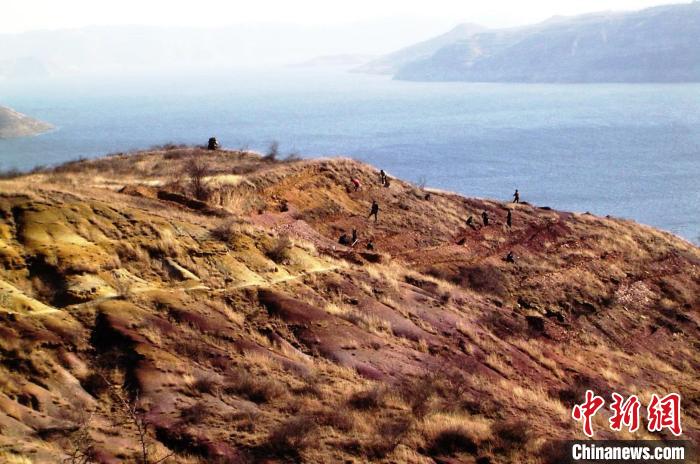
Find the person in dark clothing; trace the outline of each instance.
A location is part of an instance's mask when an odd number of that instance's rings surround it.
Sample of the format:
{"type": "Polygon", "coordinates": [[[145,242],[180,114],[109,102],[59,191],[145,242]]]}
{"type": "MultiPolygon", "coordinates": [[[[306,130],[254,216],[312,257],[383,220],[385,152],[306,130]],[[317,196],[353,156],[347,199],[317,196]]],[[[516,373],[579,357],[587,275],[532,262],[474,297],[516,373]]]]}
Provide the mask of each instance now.
{"type": "Polygon", "coordinates": [[[215,137],[211,137],[208,141],[207,149],[212,151],[217,150],[218,150],[219,146],[217,139],[215,137]]]}
{"type": "Polygon", "coordinates": [[[378,219],[379,206],[377,202],[373,200],[370,213],[368,217],[368,219],[374,216],[374,222],[376,223],[378,219]]]}
{"type": "Polygon", "coordinates": [[[516,189],[513,195],[513,202],[515,203],[519,203],[520,201],[520,197],[518,189],[516,189]]]}
{"type": "Polygon", "coordinates": [[[483,225],[486,226],[490,225],[489,224],[489,217],[487,212],[483,210],[482,215],[483,225]]]}
{"type": "Polygon", "coordinates": [[[383,170],[380,170],[380,182],[382,185],[386,185],[386,182],[387,178],[386,174],[383,170]]]}
{"type": "Polygon", "coordinates": [[[508,227],[512,227],[512,211],[510,210],[508,210],[507,214],[506,223],[508,227]]]}
{"type": "Polygon", "coordinates": [[[509,251],[509,252],[504,259],[505,262],[511,263],[515,263],[515,258],[513,252],[514,251],[509,251]]]}
{"type": "Polygon", "coordinates": [[[346,246],[350,244],[350,240],[345,232],[343,232],[339,238],[338,243],[342,245],[346,246]]]}
{"type": "Polygon", "coordinates": [[[353,228],[352,231],[351,245],[349,246],[353,247],[357,244],[358,240],[357,232],[355,228],[353,228]]]}
{"type": "Polygon", "coordinates": [[[476,226],[473,219],[473,216],[470,215],[467,220],[466,223],[469,227],[475,230],[476,230],[477,227],[476,226]]]}

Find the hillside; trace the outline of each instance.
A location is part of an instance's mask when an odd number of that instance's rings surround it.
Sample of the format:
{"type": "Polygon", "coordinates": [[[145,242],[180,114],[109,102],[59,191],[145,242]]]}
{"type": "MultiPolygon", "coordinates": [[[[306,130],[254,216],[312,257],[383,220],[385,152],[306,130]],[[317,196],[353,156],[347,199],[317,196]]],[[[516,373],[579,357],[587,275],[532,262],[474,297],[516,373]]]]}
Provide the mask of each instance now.
{"type": "Polygon", "coordinates": [[[0,106],[0,139],[35,135],[52,129],[52,125],[31,118],[9,108],[0,106]]]}
{"type": "MultiPolygon", "coordinates": [[[[169,147],[152,151],[70,163],[53,169],[0,182],[0,462],[139,462],[145,452],[152,463],[172,453],[176,463],[343,462],[458,463],[561,462],[551,439],[583,437],[580,425],[571,419],[571,408],[589,387],[608,398],[612,391],[639,395],[645,405],[652,393],[682,393],[684,438],[700,439],[700,312],[700,249],[675,236],[628,221],[424,190],[393,178],[389,187],[380,186],[376,168],[346,158],[278,162],[250,153],[169,147]],[[355,227],[360,242],[353,248],[338,244],[339,235],[355,227]],[[373,198],[381,205],[377,222],[366,219],[373,198]],[[351,176],[363,182],[360,192],[349,187],[351,176]],[[490,214],[491,224],[482,227],[481,212],[490,214]],[[512,228],[504,224],[507,209],[512,210],[512,228]],[[474,229],[464,223],[471,215],[475,220],[474,229]],[[503,260],[512,250],[515,262],[503,260]]],[[[608,431],[608,407],[595,417],[597,438],[632,436],[608,431]]],[[[638,431],[635,438],[671,438],[671,434],[638,431]]]]}
{"type": "Polygon", "coordinates": [[[355,69],[355,71],[373,74],[394,74],[405,66],[415,61],[430,58],[432,55],[443,47],[469,38],[487,29],[475,24],[461,24],[444,34],[419,43],[412,45],[389,54],[375,59],[355,69]]]}
{"type": "Polygon", "coordinates": [[[402,80],[437,81],[528,82],[700,82],[700,50],[695,45],[700,34],[700,2],[693,3],[663,6],[627,13],[599,13],[573,17],[557,17],[543,23],[515,29],[490,30],[448,42],[428,56],[415,54],[394,72],[395,77],[402,80]]]}

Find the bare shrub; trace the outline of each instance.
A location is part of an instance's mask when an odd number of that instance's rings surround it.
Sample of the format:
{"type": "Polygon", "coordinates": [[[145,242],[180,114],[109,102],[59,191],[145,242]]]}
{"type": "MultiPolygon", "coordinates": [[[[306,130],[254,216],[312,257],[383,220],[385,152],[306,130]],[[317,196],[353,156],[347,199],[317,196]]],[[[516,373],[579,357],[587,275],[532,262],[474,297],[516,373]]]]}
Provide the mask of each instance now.
{"type": "Polygon", "coordinates": [[[110,390],[114,402],[120,406],[120,409],[115,417],[115,424],[118,426],[124,426],[131,427],[135,430],[140,448],[136,462],[139,464],[156,464],[167,461],[171,457],[173,452],[160,458],[154,457],[156,450],[155,441],[151,435],[152,424],[148,417],[148,412],[142,409],[139,405],[139,398],[137,393],[132,397],[126,392],[121,389],[111,385],[110,390]]]}
{"type": "Polygon", "coordinates": [[[348,404],[355,409],[364,410],[371,410],[380,408],[384,405],[386,397],[386,390],[382,387],[376,386],[368,390],[357,392],[352,395],[348,401],[348,404]]]}
{"type": "Polygon", "coordinates": [[[276,263],[280,264],[289,261],[291,258],[291,252],[293,245],[291,240],[288,235],[284,234],[274,240],[264,248],[264,254],[270,259],[276,263]]]}
{"type": "Polygon", "coordinates": [[[17,178],[22,176],[26,174],[25,173],[15,168],[11,168],[13,169],[4,170],[0,170],[0,179],[4,180],[17,178]]]}
{"type": "Polygon", "coordinates": [[[370,458],[377,459],[382,459],[395,450],[410,430],[412,425],[412,420],[407,417],[398,417],[381,422],[376,429],[376,439],[366,446],[365,452],[370,458]]]}
{"type": "Polygon", "coordinates": [[[250,373],[242,369],[236,369],[227,374],[224,384],[223,391],[228,394],[233,394],[244,397],[253,402],[258,403],[267,403],[285,394],[286,390],[280,383],[272,379],[264,378],[253,378],[250,373]]]}
{"type": "Polygon", "coordinates": [[[429,445],[429,453],[432,455],[450,455],[459,452],[467,452],[473,454],[477,451],[477,445],[464,428],[457,426],[448,426],[436,435],[429,445]]]}
{"type": "Polygon", "coordinates": [[[355,422],[351,411],[344,406],[339,406],[339,407],[321,412],[316,415],[316,419],[319,425],[331,427],[339,431],[347,433],[354,429],[355,422]]]}
{"type": "Polygon", "coordinates": [[[310,416],[301,416],[293,418],[282,424],[272,431],[267,440],[267,448],[273,452],[280,455],[298,457],[300,452],[308,448],[315,440],[315,433],[319,425],[314,418],[310,416]]]}
{"type": "Polygon", "coordinates": [[[203,393],[212,394],[216,393],[220,385],[215,376],[208,374],[203,374],[205,375],[198,376],[194,382],[193,386],[198,392],[203,393]]]}
{"type": "Polygon", "coordinates": [[[285,157],[284,162],[288,163],[300,161],[302,159],[300,154],[297,152],[291,152],[285,157]]]}
{"type": "Polygon", "coordinates": [[[190,189],[193,196],[197,199],[203,201],[208,201],[211,191],[205,178],[209,173],[209,168],[201,159],[193,158],[186,165],[185,171],[189,179],[190,189]]]}
{"type": "Polygon", "coordinates": [[[239,220],[233,219],[225,219],[210,231],[210,236],[214,239],[235,247],[236,244],[246,235],[245,230],[245,224],[239,220]]]}
{"type": "Polygon", "coordinates": [[[278,156],[279,156],[279,143],[276,141],[272,141],[268,149],[267,153],[263,158],[264,160],[274,162],[276,161],[278,156]]]}
{"type": "Polygon", "coordinates": [[[67,439],[69,443],[68,457],[63,462],[67,464],[91,464],[96,462],[96,444],[90,433],[90,423],[92,419],[92,415],[83,415],[80,420],[77,429],[68,435],[67,439]]]}
{"type": "Polygon", "coordinates": [[[525,420],[512,419],[498,421],[493,427],[493,431],[497,441],[498,449],[505,452],[520,448],[531,439],[530,427],[525,420]]]}

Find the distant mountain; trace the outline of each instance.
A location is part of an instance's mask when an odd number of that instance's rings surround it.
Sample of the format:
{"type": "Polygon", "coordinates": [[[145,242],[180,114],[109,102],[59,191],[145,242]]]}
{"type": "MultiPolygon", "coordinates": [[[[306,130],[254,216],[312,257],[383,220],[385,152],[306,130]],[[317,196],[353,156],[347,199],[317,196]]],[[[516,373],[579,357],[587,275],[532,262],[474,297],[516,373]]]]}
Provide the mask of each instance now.
{"type": "Polygon", "coordinates": [[[418,60],[428,59],[437,51],[443,47],[461,40],[469,38],[478,33],[486,31],[484,27],[474,24],[465,23],[457,26],[448,32],[436,37],[399,50],[372,61],[356,69],[356,71],[374,74],[394,74],[404,66],[418,60]]]}
{"type": "MultiPolygon", "coordinates": [[[[345,24],[326,24],[310,25],[270,23],[244,23],[218,27],[169,27],[129,25],[95,26],[67,29],[28,31],[20,33],[0,33],[0,79],[22,79],[28,77],[55,76],[148,74],[167,72],[196,72],[227,71],[250,67],[266,68],[304,62],[316,57],[348,53],[368,55],[367,62],[375,57],[379,51],[390,50],[415,41],[423,34],[419,31],[432,30],[432,21],[389,19],[357,22],[345,24]]],[[[352,66],[363,64],[364,60],[354,62],[352,66]]]]}
{"type": "MultiPolygon", "coordinates": [[[[394,74],[396,79],[423,81],[543,82],[696,82],[700,80],[700,2],[686,4],[662,6],[629,13],[599,13],[567,18],[557,17],[533,26],[480,32],[444,45],[426,57],[413,59],[399,67],[394,74]]],[[[386,60],[413,47],[382,58],[386,60]]]]}
{"type": "Polygon", "coordinates": [[[53,129],[50,124],[33,119],[9,108],[0,106],[0,139],[35,135],[53,129]]]}

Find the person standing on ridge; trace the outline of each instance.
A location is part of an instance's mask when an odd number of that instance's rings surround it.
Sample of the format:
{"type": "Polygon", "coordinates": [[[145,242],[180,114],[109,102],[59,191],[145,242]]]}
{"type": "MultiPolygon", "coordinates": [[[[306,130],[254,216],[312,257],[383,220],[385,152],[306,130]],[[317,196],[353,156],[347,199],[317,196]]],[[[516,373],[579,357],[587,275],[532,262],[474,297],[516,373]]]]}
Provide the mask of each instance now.
{"type": "Polygon", "coordinates": [[[387,177],[385,172],[382,168],[382,170],[380,170],[380,182],[382,186],[386,185],[386,183],[387,177]]]}
{"type": "Polygon", "coordinates": [[[518,189],[516,189],[513,195],[513,203],[520,203],[520,197],[518,189]]]}
{"type": "Polygon", "coordinates": [[[483,225],[486,226],[490,225],[489,224],[489,217],[487,212],[483,210],[482,215],[483,225]]]}
{"type": "Polygon", "coordinates": [[[370,213],[368,219],[374,216],[374,222],[376,223],[378,218],[379,206],[375,199],[374,201],[373,199],[370,213]]]}

